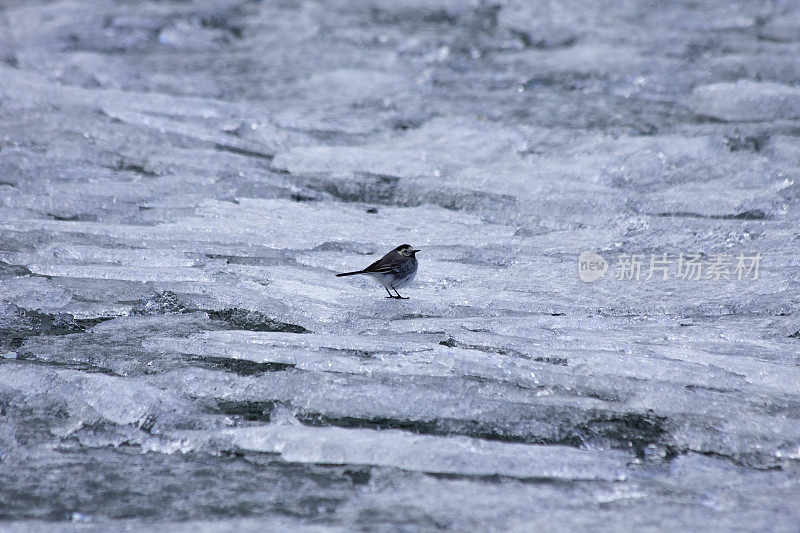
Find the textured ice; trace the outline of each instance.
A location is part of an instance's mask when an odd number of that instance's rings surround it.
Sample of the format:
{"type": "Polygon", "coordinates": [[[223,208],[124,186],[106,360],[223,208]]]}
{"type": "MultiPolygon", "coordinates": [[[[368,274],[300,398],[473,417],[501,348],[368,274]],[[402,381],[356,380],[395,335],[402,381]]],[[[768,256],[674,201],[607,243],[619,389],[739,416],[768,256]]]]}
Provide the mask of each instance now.
{"type": "Polygon", "coordinates": [[[456,530],[711,530],[796,531],[798,520],[800,433],[798,201],[800,45],[797,2],[691,2],[376,0],[368,2],[54,2],[13,0],[0,6],[0,530],[456,530]],[[650,257],[761,255],[758,278],[649,276],[650,257]],[[400,302],[367,277],[336,278],[335,273],[364,267],[405,241],[419,248],[420,271],[400,302]],[[577,257],[592,250],[610,263],[606,277],[591,284],[580,281],[577,257]],[[640,280],[626,279],[618,265],[633,255],[643,260],[640,280]]]}
{"type": "Polygon", "coordinates": [[[324,147],[299,147],[285,154],[277,154],[273,164],[280,168],[284,168],[293,173],[314,172],[328,172],[346,176],[358,172],[368,172],[381,175],[410,177],[446,175],[465,167],[502,162],[523,147],[523,139],[519,133],[492,125],[473,124],[443,119],[435,119],[420,128],[372,146],[344,147],[340,146],[324,147]]]}
{"type": "Polygon", "coordinates": [[[297,426],[272,425],[263,427],[228,430],[218,433],[205,433],[198,439],[189,434],[179,434],[181,449],[202,446],[207,438],[215,447],[228,445],[247,450],[280,454],[281,458],[289,462],[389,466],[405,470],[444,474],[487,476],[499,475],[520,478],[540,478],[592,480],[596,479],[613,480],[620,478],[626,454],[619,453],[599,458],[596,453],[556,446],[534,446],[483,441],[461,437],[444,439],[392,430],[379,431],[366,429],[308,428],[297,426]]]}
{"type": "Polygon", "coordinates": [[[720,83],[697,87],[693,92],[693,100],[692,105],[695,112],[701,115],[731,122],[764,121],[800,119],[800,88],[769,82],[755,82],[743,80],[736,83],[720,83]]]}

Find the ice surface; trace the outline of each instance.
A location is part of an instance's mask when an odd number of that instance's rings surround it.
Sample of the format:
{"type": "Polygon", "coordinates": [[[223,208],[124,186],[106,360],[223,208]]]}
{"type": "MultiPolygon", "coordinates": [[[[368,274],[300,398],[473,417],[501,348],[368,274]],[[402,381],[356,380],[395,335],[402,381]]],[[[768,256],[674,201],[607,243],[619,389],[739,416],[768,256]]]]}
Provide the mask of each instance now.
{"type": "Polygon", "coordinates": [[[799,258],[800,132],[800,11],[794,2],[586,2],[332,1],[326,2],[14,2],[0,6],[0,530],[457,530],[797,530],[800,484],[799,258]],[[368,277],[336,278],[334,273],[362,268],[405,241],[421,249],[417,280],[395,301],[368,277]],[[730,270],[720,275],[677,276],[677,257],[731,258],[730,270]],[[580,280],[577,260],[582,251],[594,251],[609,263],[605,277],[590,284],[580,280]],[[761,255],[758,276],[736,276],[736,257],[761,255]],[[620,265],[635,255],[643,262],[638,280],[627,279],[620,265]],[[674,262],[667,280],[649,264],[665,255],[674,262]]]}
{"type": "Polygon", "coordinates": [[[280,454],[281,458],[289,462],[333,464],[358,464],[399,468],[405,470],[444,474],[487,476],[497,475],[520,478],[544,478],[586,480],[600,479],[609,480],[619,479],[624,465],[625,453],[600,457],[591,452],[556,446],[535,446],[484,441],[459,437],[444,438],[416,435],[396,430],[377,431],[364,429],[313,428],[277,425],[202,434],[200,444],[192,435],[179,434],[181,449],[201,446],[206,438],[217,446],[222,442],[230,441],[230,446],[253,451],[280,454]]]}
{"type": "Polygon", "coordinates": [[[743,80],[736,83],[721,83],[698,87],[693,92],[693,110],[701,115],[731,122],[766,121],[800,119],[800,88],[769,82],[755,82],[743,80]]]}

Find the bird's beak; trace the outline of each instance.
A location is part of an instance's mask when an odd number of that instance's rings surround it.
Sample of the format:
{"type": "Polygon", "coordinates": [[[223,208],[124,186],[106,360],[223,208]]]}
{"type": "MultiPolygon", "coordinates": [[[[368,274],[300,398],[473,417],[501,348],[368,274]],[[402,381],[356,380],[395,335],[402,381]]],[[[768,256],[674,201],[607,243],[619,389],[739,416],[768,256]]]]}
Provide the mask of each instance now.
{"type": "Polygon", "coordinates": [[[412,249],[412,252],[415,253],[419,252],[421,250],[416,249],[412,249]]]}

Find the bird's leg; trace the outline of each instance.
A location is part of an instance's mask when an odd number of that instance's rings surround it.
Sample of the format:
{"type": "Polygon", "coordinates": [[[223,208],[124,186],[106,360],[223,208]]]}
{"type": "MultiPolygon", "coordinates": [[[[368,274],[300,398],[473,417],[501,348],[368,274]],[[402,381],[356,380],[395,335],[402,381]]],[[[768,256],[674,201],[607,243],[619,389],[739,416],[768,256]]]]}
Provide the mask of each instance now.
{"type": "Polygon", "coordinates": [[[408,297],[404,297],[400,296],[398,291],[396,290],[398,289],[394,289],[396,294],[397,294],[396,298],[399,299],[408,299],[408,297]]]}
{"type": "Polygon", "coordinates": [[[390,295],[385,298],[390,298],[395,299],[395,296],[391,294],[391,293],[388,288],[384,287],[387,291],[388,294],[390,295]]]}

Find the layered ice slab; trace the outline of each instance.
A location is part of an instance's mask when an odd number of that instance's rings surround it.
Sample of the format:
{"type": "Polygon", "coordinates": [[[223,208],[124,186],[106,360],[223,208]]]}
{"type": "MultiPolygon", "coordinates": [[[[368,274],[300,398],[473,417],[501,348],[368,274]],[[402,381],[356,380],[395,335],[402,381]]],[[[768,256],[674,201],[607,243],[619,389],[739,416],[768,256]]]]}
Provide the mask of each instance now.
{"type": "Polygon", "coordinates": [[[174,446],[181,451],[206,448],[218,450],[241,450],[277,454],[286,462],[344,465],[365,465],[398,468],[404,470],[437,474],[472,476],[499,476],[523,479],[601,480],[611,481],[624,479],[627,455],[621,452],[606,454],[560,446],[535,446],[485,441],[458,436],[445,438],[414,434],[396,430],[347,429],[334,427],[318,428],[289,425],[270,425],[261,427],[244,428],[194,434],[188,433],[172,435],[179,440],[174,446]]]}
{"type": "Polygon", "coordinates": [[[743,122],[785,120],[800,120],[800,87],[768,82],[755,82],[743,80],[736,83],[720,83],[697,87],[692,94],[692,106],[696,113],[730,122],[743,122]]]}

